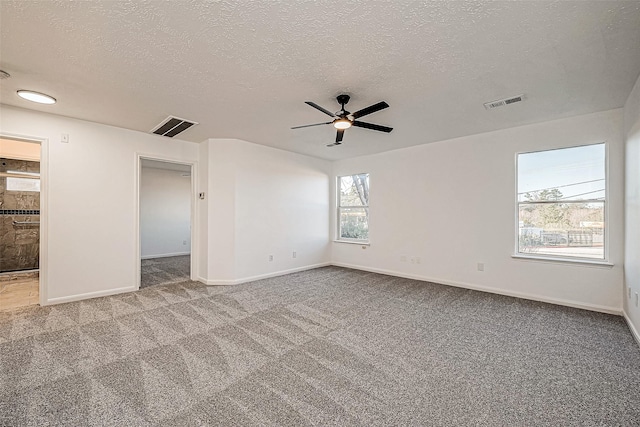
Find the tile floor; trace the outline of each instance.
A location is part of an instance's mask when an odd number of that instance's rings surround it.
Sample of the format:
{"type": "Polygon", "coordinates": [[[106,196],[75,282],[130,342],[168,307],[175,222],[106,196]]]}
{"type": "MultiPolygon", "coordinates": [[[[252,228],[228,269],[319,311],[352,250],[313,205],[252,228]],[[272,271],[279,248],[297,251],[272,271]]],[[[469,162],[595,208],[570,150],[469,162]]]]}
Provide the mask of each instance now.
{"type": "Polygon", "coordinates": [[[39,278],[31,275],[23,277],[10,276],[12,278],[0,278],[0,311],[8,310],[21,307],[37,304],[39,303],[39,278]]]}

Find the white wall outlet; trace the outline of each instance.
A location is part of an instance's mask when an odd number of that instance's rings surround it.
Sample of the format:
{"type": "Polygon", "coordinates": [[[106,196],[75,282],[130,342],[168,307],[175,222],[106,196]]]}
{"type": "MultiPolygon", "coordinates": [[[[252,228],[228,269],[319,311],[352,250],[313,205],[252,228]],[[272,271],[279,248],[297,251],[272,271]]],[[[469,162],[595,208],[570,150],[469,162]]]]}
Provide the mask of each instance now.
{"type": "Polygon", "coordinates": [[[400,258],[400,262],[407,262],[407,256],[405,255],[401,255],[400,258]]]}
{"type": "Polygon", "coordinates": [[[292,258],[297,258],[297,252],[295,251],[293,251],[292,256],[292,258]]]}
{"type": "Polygon", "coordinates": [[[411,257],[410,259],[410,263],[415,264],[416,262],[416,261],[415,257],[411,257]]]}
{"type": "Polygon", "coordinates": [[[185,240],[184,239],[182,244],[184,245],[187,245],[187,241],[185,240]]]}
{"type": "Polygon", "coordinates": [[[272,262],[274,258],[273,255],[269,255],[268,258],[269,261],[272,262]]]}
{"type": "Polygon", "coordinates": [[[63,143],[69,143],[69,134],[63,133],[62,132],[60,142],[63,143]]]}
{"type": "Polygon", "coordinates": [[[639,295],[637,291],[635,294],[635,306],[638,307],[639,303],[639,295]]]}
{"type": "Polygon", "coordinates": [[[477,270],[480,271],[484,271],[484,263],[477,263],[477,270]]]}
{"type": "Polygon", "coordinates": [[[417,264],[421,264],[421,257],[415,257],[416,263],[417,264]]]}

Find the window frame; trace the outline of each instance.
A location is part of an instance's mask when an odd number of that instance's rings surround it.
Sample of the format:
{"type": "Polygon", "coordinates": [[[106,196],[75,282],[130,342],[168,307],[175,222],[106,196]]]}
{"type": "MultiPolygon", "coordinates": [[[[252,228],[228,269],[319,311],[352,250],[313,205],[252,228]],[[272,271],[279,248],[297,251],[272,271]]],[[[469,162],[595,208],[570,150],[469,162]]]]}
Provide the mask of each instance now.
{"type": "MultiPolygon", "coordinates": [[[[515,245],[512,257],[529,260],[568,263],[589,264],[608,266],[613,266],[609,261],[609,226],[608,222],[609,214],[609,145],[606,140],[596,142],[564,146],[537,150],[521,151],[515,153],[515,200],[515,219],[514,223],[515,227],[514,241],[515,245]],[[518,156],[522,155],[583,147],[594,146],[597,145],[604,145],[604,178],[605,182],[604,193],[604,201],[597,200],[598,203],[603,203],[603,258],[598,258],[532,253],[520,251],[520,228],[519,224],[520,218],[520,206],[523,204],[535,204],[535,202],[520,202],[518,190],[519,170],[518,156]]],[[[596,202],[595,198],[586,200],[580,200],[581,203],[592,201],[596,202]]]]}
{"type": "Polygon", "coordinates": [[[370,193],[369,196],[368,205],[351,205],[345,206],[341,205],[341,178],[350,177],[357,175],[367,175],[368,184],[370,190],[371,176],[369,172],[361,172],[352,174],[338,175],[336,177],[336,190],[335,194],[336,200],[336,235],[335,242],[358,244],[365,245],[369,245],[370,241],[370,231],[369,227],[370,223],[370,193]],[[367,213],[367,223],[368,237],[367,239],[347,238],[342,237],[341,217],[342,213],[342,209],[365,209],[367,213]]]}

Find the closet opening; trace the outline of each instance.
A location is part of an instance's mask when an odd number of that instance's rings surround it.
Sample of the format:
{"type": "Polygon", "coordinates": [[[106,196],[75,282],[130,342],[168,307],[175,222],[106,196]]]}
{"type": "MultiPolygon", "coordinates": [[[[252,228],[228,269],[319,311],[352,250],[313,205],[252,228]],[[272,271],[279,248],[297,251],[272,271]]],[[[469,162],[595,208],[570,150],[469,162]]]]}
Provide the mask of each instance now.
{"type": "Polygon", "coordinates": [[[192,171],[193,165],[140,157],[139,192],[140,284],[139,289],[160,285],[184,282],[191,280],[192,252],[192,236],[193,200],[194,200],[192,171]]]}

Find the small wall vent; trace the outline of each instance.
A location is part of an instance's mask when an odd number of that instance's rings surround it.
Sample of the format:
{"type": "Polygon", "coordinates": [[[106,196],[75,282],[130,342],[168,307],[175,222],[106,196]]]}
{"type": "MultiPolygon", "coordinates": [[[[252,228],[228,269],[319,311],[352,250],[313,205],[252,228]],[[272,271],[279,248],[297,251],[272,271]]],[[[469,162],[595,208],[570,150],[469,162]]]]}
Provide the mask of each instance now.
{"type": "Polygon", "coordinates": [[[186,130],[192,126],[199,123],[183,119],[177,117],[169,116],[153,129],[151,130],[151,134],[152,133],[168,137],[173,137],[186,130]]]}
{"type": "Polygon", "coordinates": [[[523,101],[525,98],[524,94],[512,97],[503,99],[484,103],[484,107],[488,110],[496,108],[523,101]]]}

